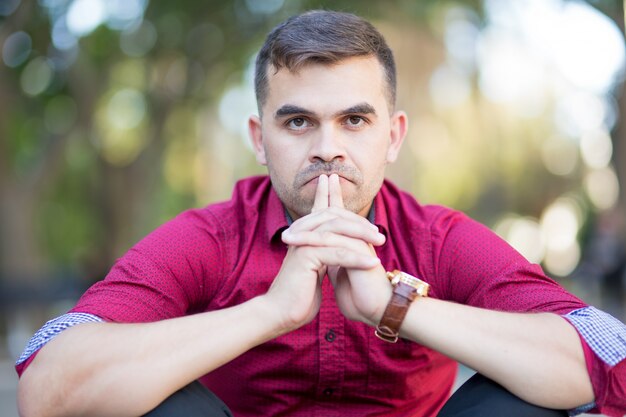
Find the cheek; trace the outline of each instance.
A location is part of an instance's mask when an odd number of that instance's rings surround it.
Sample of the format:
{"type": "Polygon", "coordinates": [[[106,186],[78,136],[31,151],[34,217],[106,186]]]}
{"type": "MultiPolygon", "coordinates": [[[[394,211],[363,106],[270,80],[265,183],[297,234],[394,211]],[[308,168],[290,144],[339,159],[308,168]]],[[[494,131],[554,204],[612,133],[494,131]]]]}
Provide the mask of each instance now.
{"type": "Polygon", "coordinates": [[[296,176],[298,170],[298,166],[295,160],[286,149],[278,147],[266,147],[266,156],[268,169],[274,180],[284,184],[291,184],[296,176]]]}
{"type": "Polygon", "coordinates": [[[302,143],[295,143],[288,141],[277,141],[270,143],[266,143],[265,150],[269,160],[270,160],[275,164],[274,168],[283,171],[287,171],[291,170],[296,171],[303,163],[303,161],[307,160],[306,146],[302,143]]]}
{"type": "Polygon", "coordinates": [[[387,165],[387,147],[382,144],[381,145],[369,147],[368,149],[363,149],[361,152],[353,153],[352,157],[354,162],[361,171],[365,173],[366,172],[378,171],[379,167],[387,165]]]}

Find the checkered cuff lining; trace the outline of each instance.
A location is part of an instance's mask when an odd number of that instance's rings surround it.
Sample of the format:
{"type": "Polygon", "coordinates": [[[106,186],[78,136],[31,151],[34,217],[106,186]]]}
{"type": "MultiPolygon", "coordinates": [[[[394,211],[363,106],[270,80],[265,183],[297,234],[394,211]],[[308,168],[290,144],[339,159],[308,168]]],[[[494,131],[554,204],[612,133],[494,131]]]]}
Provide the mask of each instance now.
{"type": "Polygon", "coordinates": [[[91,314],[81,313],[68,313],[49,321],[39,330],[33,336],[28,343],[25,349],[16,363],[16,366],[27,360],[30,356],[63,331],[75,325],[84,323],[95,322],[103,322],[104,320],[97,316],[91,314]]]}
{"type": "Polygon", "coordinates": [[[577,330],[595,354],[604,362],[610,366],[614,366],[626,358],[626,325],[621,322],[609,314],[590,306],[573,311],[564,316],[577,330]]]}
{"type": "MultiPolygon", "coordinates": [[[[571,312],[564,316],[576,329],[594,353],[604,362],[610,366],[614,366],[626,358],[626,326],[614,317],[594,307],[589,306],[571,312]]],[[[582,413],[588,412],[597,405],[593,402],[568,411],[569,416],[575,416],[582,413]]]]}

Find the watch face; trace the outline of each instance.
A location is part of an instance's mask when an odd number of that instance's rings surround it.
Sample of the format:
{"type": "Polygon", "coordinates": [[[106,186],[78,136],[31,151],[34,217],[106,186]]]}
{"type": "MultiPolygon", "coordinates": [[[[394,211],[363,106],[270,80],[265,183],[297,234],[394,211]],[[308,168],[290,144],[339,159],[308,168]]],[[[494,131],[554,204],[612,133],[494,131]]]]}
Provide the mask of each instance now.
{"type": "Polygon", "coordinates": [[[411,287],[415,290],[415,294],[419,296],[426,297],[430,288],[429,284],[425,282],[420,279],[409,274],[399,270],[393,270],[395,271],[387,272],[387,276],[391,283],[394,287],[401,283],[405,284],[411,287]]]}
{"type": "Polygon", "coordinates": [[[401,272],[394,277],[394,279],[399,277],[399,281],[404,283],[412,287],[416,290],[417,295],[424,297],[427,296],[430,285],[425,282],[409,274],[401,272]]]}

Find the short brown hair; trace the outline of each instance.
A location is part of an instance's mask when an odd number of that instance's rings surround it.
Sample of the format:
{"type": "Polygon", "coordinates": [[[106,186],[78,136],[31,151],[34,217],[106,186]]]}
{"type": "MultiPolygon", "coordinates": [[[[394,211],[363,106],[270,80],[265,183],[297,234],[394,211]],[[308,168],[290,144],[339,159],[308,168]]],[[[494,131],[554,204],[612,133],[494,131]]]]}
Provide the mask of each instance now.
{"type": "Polygon", "coordinates": [[[268,89],[268,69],[270,64],[277,70],[284,67],[292,71],[296,71],[307,63],[332,64],[351,57],[374,55],[383,67],[388,88],[388,97],[391,109],[395,106],[396,90],[396,69],[393,55],[384,38],[372,24],[353,14],[333,11],[315,10],[291,17],[275,27],[269,34],[256,59],[255,80],[255,90],[259,112],[267,99],[268,89]]]}

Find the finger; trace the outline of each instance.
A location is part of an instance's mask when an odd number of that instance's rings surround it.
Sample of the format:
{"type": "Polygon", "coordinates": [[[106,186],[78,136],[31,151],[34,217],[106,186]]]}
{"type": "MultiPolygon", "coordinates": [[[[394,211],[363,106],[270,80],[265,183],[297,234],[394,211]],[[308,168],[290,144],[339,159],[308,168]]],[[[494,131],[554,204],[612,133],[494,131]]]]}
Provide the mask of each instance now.
{"type": "Polygon", "coordinates": [[[342,219],[337,219],[328,222],[313,230],[300,230],[302,231],[289,230],[284,232],[281,237],[283,242],[289,245],[298,246],[310,245],[315,246],[325,246],[332,245],[336,242],[335,237],[340,236],[356,240],[367,243],[367,252],[374,253],[372,246],[380,246],[384,244],[386,239],[384,235],[373,229],[353,222],[348,222],[342,219]]]}
{"type": "Polygon", "coordinates": [[[341,187],[339,177],[337,174],[332,174],[329,178],[328,182],[329,192],[329,207],[339,207],[343,208],[344,206],[341,187]]]}
{"type": "Polygon", "coordinates": [[[323,266],[318,272],[318,284],[321,285],[325,276],[327,273],[328,268],[327,266],[323,266]]]}
{"type": "Polygon", "coordinates": [[[316,229],[326,222],[337,219],[343,219],[347,221],[356,222],[377,232],[378,231],[378,227],[372,224],[365,218],[345,209],[336,207],[333,207],[317,211],[301,218],[292,223],[288,230],[290,231],[297,232],[306,230],[310,231],[316,229]]]}
{"type": "Polygon", "coordinates": [[[343,277],[347,275],[346,270],[345,268],[336,266],[332,266],[334,267],[329,267],[327,271],[328,277],[333,287],[336,287],[338,281],[342,279],[343,277]]]}
{"type": "Polygon", "coordinates": [[[315,197],[314,203],[312,208],[312,212],[318,211],[328,207],[328,176],[324,174],[321,174],[318,179],[318,182],[315,197]]]}
{"type": "Polygon", "coordinates": [[[297,248],[306,252],[306,256],[310,257],[311,265],[317,265],[320,263],[329,266],[341,266],[347,269],[368,270],[376,267],[380,265],[380,261],[377,257],[358,251],[353,250],[344,246],[338,247],[318,247],[306,246],[308,247],[297,248]]]}
{"type": "Polygon", "coordinates": [[[294,244],[288,243],[290,247],[325,248],[340,248],[354,252],[360,253],[366,256],[373,257],[377,257],[376,253],[370,250],[370,245],[359,238],[354,238],[328,231],[320,232],[315,231],[311,232],[305,231],[293,236],[286,237],[285,240],[297,242],[294,244]]]}

